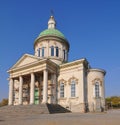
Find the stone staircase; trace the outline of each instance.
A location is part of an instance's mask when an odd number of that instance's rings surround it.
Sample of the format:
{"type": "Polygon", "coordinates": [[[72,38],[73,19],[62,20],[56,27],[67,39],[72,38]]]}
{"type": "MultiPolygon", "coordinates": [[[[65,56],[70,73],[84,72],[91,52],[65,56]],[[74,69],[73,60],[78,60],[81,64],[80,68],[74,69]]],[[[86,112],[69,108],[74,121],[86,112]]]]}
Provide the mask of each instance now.
{"type": "Polygon", "coordinates": [[[53,114],[54,113],[70,113],[71,111],[65,108],[58,104],[47,104],[47,105],[49,112],[49,113],[53,114]]]}
{"type": "Polygon", "coordinates": [[[6,115],[10,114],[8,115],[15,115],[13,116],[18,115],[16,116],[23,115],[31,115],[32,113],[32,115],[36,114],[34,115],[39,114],[44,114],[59,113],[65,113],[70,112],[70,111],[57,104],[42,104],[38,105],[25,105],[11,106],[6,106],[0,107],[0,114],[6,115]]]}

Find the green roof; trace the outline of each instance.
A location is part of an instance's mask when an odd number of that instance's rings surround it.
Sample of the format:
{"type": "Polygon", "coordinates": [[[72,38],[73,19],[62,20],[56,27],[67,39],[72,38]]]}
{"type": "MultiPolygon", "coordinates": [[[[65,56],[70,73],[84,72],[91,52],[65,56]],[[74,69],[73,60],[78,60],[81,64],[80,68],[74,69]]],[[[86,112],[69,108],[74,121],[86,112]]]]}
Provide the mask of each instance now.
{"type": "Polygon", "coordinates": [[[47,29],[43,31],[39,34],[39,36],[37,37],[47,36],[51,35],[60,37],[64,39],[65,39],[65,37],[59,30],[55,29],[47,29]]]}

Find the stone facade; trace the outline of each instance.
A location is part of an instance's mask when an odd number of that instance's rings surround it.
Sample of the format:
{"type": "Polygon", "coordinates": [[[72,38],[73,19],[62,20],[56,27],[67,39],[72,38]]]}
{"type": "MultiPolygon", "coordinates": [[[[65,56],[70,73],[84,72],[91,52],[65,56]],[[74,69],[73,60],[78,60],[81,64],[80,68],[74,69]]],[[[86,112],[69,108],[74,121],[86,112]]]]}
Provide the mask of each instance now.
{"type": "Polygon", "coordinates": [[[67,62],[68,60],[69,47],[69,43],[62,33],[56,29],[56,24],[55,20],[53,16],[51,16],[48,22],[48,29],[42,32],[34,42],[34,47],[35,53],[34,55],[24,54],[13,67],[9,69],[8,73],[10,74],[9,79],[9,105],[29,105],[45,103],[54,104],[59,104],[64,107],[74,112],[100,111],[104,110],[105,106],[105,94],[104,81],[105,71],[100,69],[94,69],[90,68],[90,66],[88,62],[85,58],[71,62],[67,62]]]}

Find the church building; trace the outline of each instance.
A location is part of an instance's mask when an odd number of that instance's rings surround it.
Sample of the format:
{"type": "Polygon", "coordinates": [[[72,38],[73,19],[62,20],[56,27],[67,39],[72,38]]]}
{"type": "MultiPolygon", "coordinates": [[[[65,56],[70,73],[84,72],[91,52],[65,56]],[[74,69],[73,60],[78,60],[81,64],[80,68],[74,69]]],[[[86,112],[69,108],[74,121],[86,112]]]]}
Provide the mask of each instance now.
{"type": "Polygon", "coordinates": [[[56,22],[54,16],[50,16],[48,23],[48,28],[41,32],[34,42],[34,55],[25,54],[8,70],[9,76],[9,105],[29,105],[52,104],[58,104],[68,109],[73,112],[84,112],[103,111],[105,108],[105,95],[104,78],[106,73],[104,70],[100,69],[91,68],[89,62],[84,58],[70,62],[68,62],[68,57],[70,45],[64,34],[59,31],[56,27],[56,22]]]}

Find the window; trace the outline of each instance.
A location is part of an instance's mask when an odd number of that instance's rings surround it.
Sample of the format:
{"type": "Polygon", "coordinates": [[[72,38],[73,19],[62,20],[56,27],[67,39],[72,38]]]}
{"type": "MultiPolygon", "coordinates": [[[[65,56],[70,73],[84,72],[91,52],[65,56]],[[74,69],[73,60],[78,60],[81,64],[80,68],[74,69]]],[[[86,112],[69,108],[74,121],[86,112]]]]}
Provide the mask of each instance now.
{"type": "Polygon", "coordinates": [[[40,47],[38,50],[38,57],[40,57],[40,47]]]}
{"type": "Polygon", "coordinates": [[[100,88],[99,89],[99,84],[100,83],[96,82],[95,87],[95,97],[98,98],[100,97],[100,93],[99,95],[100,92],[99,90],[100,88]]]}
{"type": "Polygon", "coordinates": [[[57,58],[59,55],[59,49],[60,48],[56,47],[56,54],[57,58]]]}
{"type": "Polygon", "coordinates": [[[44,47],[42,47],[42,57],[44,57],[44,47]]]}
{"type": "Polygon", "coordinates": [[[60,97],[64,97],[64,83],[60,83],[60,97]]]}
{"type": "Polygon", "coordinates": [[[74,80],[72,80],[71,85],[71,97],[75,97],[75,94],[76,84],[74,80]]]}
{"type": "Polygon", "coordinates": [[[65,50],[63,50],[63,58],[65,61],[65,50]]]}
{"type": "Polygon", "coordinates": [[[51,46],[51,56],[54,56],[54,46],[51,46]]]}

